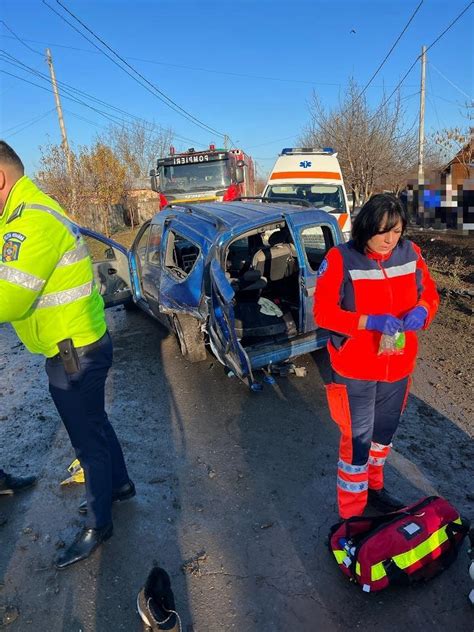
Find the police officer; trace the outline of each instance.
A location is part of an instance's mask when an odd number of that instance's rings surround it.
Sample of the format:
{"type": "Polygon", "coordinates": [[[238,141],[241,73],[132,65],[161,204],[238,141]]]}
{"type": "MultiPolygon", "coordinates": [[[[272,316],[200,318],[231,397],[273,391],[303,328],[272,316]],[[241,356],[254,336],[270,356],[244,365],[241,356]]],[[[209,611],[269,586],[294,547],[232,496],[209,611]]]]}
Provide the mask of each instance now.
{"type": "Polygon", "coordinates": [[[56,561],[56,567],[61,569],[86,558],[113,533],[111,503],[135,496],[135,488],[128,475],[120,444],[104,410],[104,391],[107,374],[112,362],[112,343],[106,328],[103,301],[94,283],[91,260],[78,228],[55,201],[43,193],[24,173],[24,167],[19,157],[7,143],[0,140],[0,322],[10,322],[29,352],[45,354],[50,393],[68,433],[76,454],[84,469],[86,482],[86,501],[80,508],[88,513],[86,525],[56,561]]]}

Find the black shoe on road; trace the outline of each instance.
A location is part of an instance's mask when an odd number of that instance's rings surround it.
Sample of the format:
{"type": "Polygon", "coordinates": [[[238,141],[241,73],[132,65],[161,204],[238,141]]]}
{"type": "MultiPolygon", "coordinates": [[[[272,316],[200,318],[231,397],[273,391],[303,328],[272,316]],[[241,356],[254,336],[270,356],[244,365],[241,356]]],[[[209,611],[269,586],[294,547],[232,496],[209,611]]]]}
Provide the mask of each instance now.
{"type": "Polygon", "coordinates": [[[0,476],[0,495],[11,495],[29,488],[36,484],[37,478],[33,476],[25,477],[17,477],[7,474],[3,474],[5,475],[0,476]]]}
{"type": "MultiPolygon", "coordinates": [[[[136,495],[136,491],[134,483],[131,480],[124,485],[116,490],[113,491],[112,496],[112,503],[116,503],[125,501],[135,496],[136,495]]],[[[87,514],[87,501],[85,498],[80,504],[78,508],[79,513],[83,514],[87,514]]]]}
{"type": "Polygon", "coordinates": [[[171,632],[176,632],[181,631],[181,625],[178,613],[176,611],[174,596],[170,584],[170,579],[165,570],[157,566],[155,566],[148,575],[145,585],[139,593],[137,599],[137,609],[146,629],[150,632],[157,632],[163,630],[171,632]]]}
{"type": "Polygon", "coordinates": [[[112,536],[113,532],[113,525],[110,524],[98,529],[90,528],[83,529],[76,537],[74,541],[55,561],[55,567],[60,570],[65,568],[90,556],[101,544],[112,536]]]}
{"type": "Polygon", "coordinates": [[[379,490],[369,489],[368,492],[368,502],[373,508],[382,513],[388,513],[402,509],[407,506],[402,501],[388,492],[383,488],[379,490]]]}

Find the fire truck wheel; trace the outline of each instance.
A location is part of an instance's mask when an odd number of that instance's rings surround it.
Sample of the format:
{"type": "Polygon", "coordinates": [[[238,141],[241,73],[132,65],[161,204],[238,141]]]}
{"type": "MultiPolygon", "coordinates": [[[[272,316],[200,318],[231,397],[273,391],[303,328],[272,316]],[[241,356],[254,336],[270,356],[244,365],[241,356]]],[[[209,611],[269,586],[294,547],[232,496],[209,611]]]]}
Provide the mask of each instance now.
{"type": "Polygon", "coordinates": [[[182,355],[189,361],[193,363],[206,360],[207,355],[203,335],[200,322],[193,316],[185,315],[174,315],[173,320],[174,327],[182,355]]]}

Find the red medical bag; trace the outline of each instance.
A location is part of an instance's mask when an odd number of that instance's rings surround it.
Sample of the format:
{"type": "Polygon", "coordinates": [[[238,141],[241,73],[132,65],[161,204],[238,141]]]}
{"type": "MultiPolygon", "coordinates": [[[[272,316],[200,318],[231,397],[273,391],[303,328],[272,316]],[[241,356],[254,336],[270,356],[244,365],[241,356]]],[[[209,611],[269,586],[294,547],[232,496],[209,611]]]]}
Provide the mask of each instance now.
{"type": "Polygon", "coordinates": [[[459,512],[446,500],[437,496],[430,496],[404,509],[380,516],[370,517],[359,516],[347,519],[333,526],[329,535],[329,547],[341,569],[351,580],[360,584],[365,592],[378,591],[392,584],[408,584],[412,582],[429,579],[448,567],[456,557],[458,549],[469,530],[469,523],[460,517],[459,512]]]}

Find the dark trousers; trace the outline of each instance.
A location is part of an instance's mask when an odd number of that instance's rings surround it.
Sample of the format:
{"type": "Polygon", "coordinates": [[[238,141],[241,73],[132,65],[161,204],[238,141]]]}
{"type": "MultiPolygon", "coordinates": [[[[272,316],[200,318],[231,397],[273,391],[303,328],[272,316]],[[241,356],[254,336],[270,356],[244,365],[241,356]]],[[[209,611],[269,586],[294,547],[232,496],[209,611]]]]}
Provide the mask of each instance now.
{"type": "Polygon", "coordinates": [[[62,361],[57,357],[46,359],[46,370],[49,380],[49,389],[54,402],[68,433],[77,457],[80,461],[85,473],[86,491],[88,506],[87,527],[100,528],[112,522],[111,511],[112,491],[127,483],[129,479],[120,444],[105,411],[105,382],[113,357],[112,343],[108,332],[92,350],[79,357],[80,370],[72,375],[66,374],[62,361]]]}
{"type": "Polygon", "coordinates": [[[369,381],[346,378],[333,371],[333,382],[327,386],[328,402],[332,417],[340,427],[341,435],[339,450],[337,489],[339,512],[342,518],[361,515],[367,503],[368,489],[381,490],[384,485],[384,465],[390,451],[392,438],[397,428],[407,399],[410,382],[409,377],[393,382],[369,381]]]}

